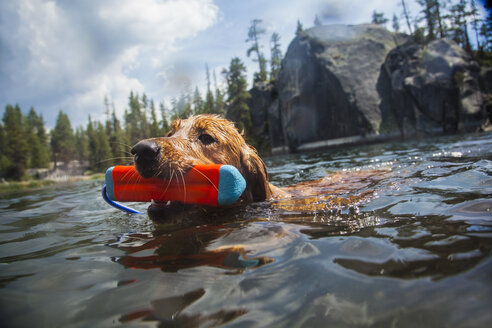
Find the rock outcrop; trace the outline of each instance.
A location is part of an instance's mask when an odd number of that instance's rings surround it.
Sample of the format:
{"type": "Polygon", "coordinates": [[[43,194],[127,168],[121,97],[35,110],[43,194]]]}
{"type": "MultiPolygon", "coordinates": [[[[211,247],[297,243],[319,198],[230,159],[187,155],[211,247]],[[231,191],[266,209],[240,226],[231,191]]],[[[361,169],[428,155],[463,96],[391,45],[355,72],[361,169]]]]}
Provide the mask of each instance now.
{"type": "Polygon", "coordinates": [[[253,88],[249,90],[251,97],[248,102],[250,110],[252,126],[251,130],[247,133],[254,138],[255,144],[259,151],[267,153],[271,150],[272,145],[284,145],[283,131],[278,109],[278,97],[277,90],[273,84],[267,83],[257,83],[253,88]]]}
{"type": "Polygon", "coordinates": [[[383,122],[380,132],[399,130],[404,135],[446,133],[462,132],[473,130],[480,126],[486,118],[486,114],[480,84],[480,68],[465,51],[452,41],[443,39],[438,39],[424,46],[410,43],[399,46],[389,53],[382,70],[379,83],[379,87],[381,91],[383,122]]]}
{"type": "Polygon", "coordinates": [[[272,84],[264,83],[257,83],[253,88],[249,90],[251,97],[248,101],[248,105],[250,109],[252,127],[251,128],[250,134],[259,136],[268,135],[268,108],[273,101],[274,98],[273,89],[274,88],[272,84]]]}
{"type": "Polygon", "coordinates": [[[481,80],[481,87],[483,91],[484,104],[488,117],[487,122],[482,125],[482,129],[486,131],[492,131],[492,68],[483,69],[480,76],[481,80]]]}
{"type": "Polygon", "coordinates": [[[339,25],[317,26],[303,32],[292,41],[284,58],[277,82],[279,98],[279,114],[281,118],[284,138],[289,148],[294,151],[303,144],[329,139],[341,138],[349,136],[362,136],[378,132],[382,121],[380,110],[380,97],[376,88],[381,68],[387,55],[398,43],[403,41],[403,36],[392,33],[380,26],[367,24],[355,26],[339,25]]]}
{"type": "MultiPolygon", "coordinates": [[[[317,26],[300,33],[290,44],[282,64],[275,87],[268,85],[254,87],[251,92],[260,95],[259,100],[253,100],[253,121],[266,118],[273,152],[287,149],[292,152],[300,150],[352,142],[418,134],[464,131],[476,128],[486,120],[486,113],[480,88],[479,67],[459,46],[449,40],[437,40],[425,46],[412,43],[408,36],[393,33],[380,26],[367,24],[354,26],[339,25],[317,26]]],[[[265,126],[258,123],[253,123],[259,130],[254,133],[260,135],[265,133],[265,126]]]]}

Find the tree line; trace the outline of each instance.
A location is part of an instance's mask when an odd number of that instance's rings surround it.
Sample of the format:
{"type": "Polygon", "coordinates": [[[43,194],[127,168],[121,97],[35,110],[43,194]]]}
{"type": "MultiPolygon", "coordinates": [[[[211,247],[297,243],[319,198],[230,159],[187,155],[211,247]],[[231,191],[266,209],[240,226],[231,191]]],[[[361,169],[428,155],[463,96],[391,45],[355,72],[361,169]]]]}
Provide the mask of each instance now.
{"type": "Polygon", "coordinates": [[[0,124],[0,176],[18,180],[23,179],[26,168],[35,167],[47,167],[49,163],[50,158],[48,142],[48,135],[46,132],[42,116],[38,115],[32,107],[27,115],[23,115],[19,106],[15,106],[7,105],[3,117],[3,124],[0,124]]]}
{"type": "Polygon", "coordinates": [[[130,147],[140,139],[165,135],[169,129],[169,122],[174,119],[187,117],[193,114],[210,113],[224,114],[225,103],[221,91],[217,90],[215,94],[208,90],[205,101],[196,88],[194,94],[183,93],[180,97],[171,101],[171,106],[168,110],[162,101],[159,105],[159,112],[153,101],[144,94],[140,95],[131,91],[128,100],[128,107],[124,112],[122,120],[117,116],[114,104],[110,104],[106,97],[104,102],[106,107],[106,118],[103,122],[94,120],[89,115],[87,125],[73,128],[69,116],[60,109],[54,127],[48,134],[46,130],[42,115],[38,115],[35,109],[31,107],[27,115],[23,114],[19,105],[7,105],[0,126],[0,178],[12,180],[21,180],[26,178],[26,170],[30,168],[59,168],[68,165],[70,161],[77,160],[85,165],[90,170],[94,172],[102,172],[109,166],[131,161],[130,147]]]}
{"type": "MultiPolygon", "coordinates": [[[[453,40],[469,53],[473,54],[473,50],[477,50],[477,55],[483,57],[490,54],[492,50],[492,6],[486,2],[484,5],[487,10],[487,16],[484,20],[480,16],[477,0],[416,0],[421,10],[413,15],[408,8],[408,0],[400,0],[401,13],[398,15],[394,12],[392,20],[392,27],[395,32],[400,32],[402,21],[416,42],[423,43],[431,41],[440,38],[445,38],[453,40]],[[475,43],[471,42],[470,32],[474,34],[475,43]]],[[[389,19],[385,17],[383,13],[374,10],[372,16],[372,23],[376,24],[385,25],[388,23],[389,19]]]]}

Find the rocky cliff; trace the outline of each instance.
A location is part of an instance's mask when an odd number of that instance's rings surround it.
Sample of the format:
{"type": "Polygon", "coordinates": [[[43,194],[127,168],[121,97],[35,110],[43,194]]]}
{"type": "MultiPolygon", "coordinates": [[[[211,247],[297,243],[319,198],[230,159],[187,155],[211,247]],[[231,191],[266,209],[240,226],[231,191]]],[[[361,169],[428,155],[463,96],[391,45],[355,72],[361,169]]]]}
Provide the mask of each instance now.
{"type": "Polygon", "coordinates": [[[251,103],[252,119],[266,117],[271,146],[274,152],[285,150],[294,151],[388,137],[441,132],[467,131],[481,125],[486,118],[480,86],[480,69],[464,51],[451,41],[437,40],[424,46],[412,43],[406,35],[392,33],[380,26],[366,24],[354,26],[340,25],[317,26],[303,32],[292,41],[285,56],[275,86],[261,85],[250,91],[260,99],[251,103]]]}
{"type": "Polygon", "coordinates": [[[382,121],[380,110],[380,98],[376,88],[381,68],[387,55],[397,44],[395,35],[380,26],[370,25],[349,26],[345,25],[330,25],[311,28],[295,38],[290,45],[282,64],[277,83],[279,98],[279,109],[285,139],[290,150],[293,151],[304,144],[322,140],[365,135],[378,132],[382,121]]]}
{"type": "Polygon", "coordinates": [[[439,133],[449,133],[469,131],[475,129],[481,125],[486,118],[484,103],[480,86],[480,68],[465,51],[452,41],[442,39],[433,41],[424,46],[410,43],[397,47],[389,53],[382,69],[378,85],[382,101],[383,125],[380,132],[397,130],[404,135],[439,133]]]}

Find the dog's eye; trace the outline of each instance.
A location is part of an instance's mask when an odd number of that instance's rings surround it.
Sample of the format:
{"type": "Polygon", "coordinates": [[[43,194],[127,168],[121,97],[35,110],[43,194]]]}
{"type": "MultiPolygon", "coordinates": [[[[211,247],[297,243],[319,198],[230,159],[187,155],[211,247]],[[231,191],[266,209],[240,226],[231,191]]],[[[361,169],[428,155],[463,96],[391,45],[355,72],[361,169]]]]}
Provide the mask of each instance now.
{"type": "Polygon", "coordinates": [[[204,134],[206,133],[202,134],[197,138],[205,145],[208,145],[213,143],[217,141],[214,138],[208,134],[204,134]]]}

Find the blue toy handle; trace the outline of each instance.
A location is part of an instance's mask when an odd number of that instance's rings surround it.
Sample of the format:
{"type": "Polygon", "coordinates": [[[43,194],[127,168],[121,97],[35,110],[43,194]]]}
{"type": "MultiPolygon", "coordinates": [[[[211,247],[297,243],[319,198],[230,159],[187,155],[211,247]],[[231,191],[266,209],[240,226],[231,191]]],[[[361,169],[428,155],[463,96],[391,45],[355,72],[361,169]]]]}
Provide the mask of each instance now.
{"type": "Polygon", "coordinates": [[[102,188],[102,196],[105,201],[110,205],[122,211],[132,214],[146,214],[129,207],[123,205],[109,199],[106,189],[106,184],[104,184],[102,188]]]}

